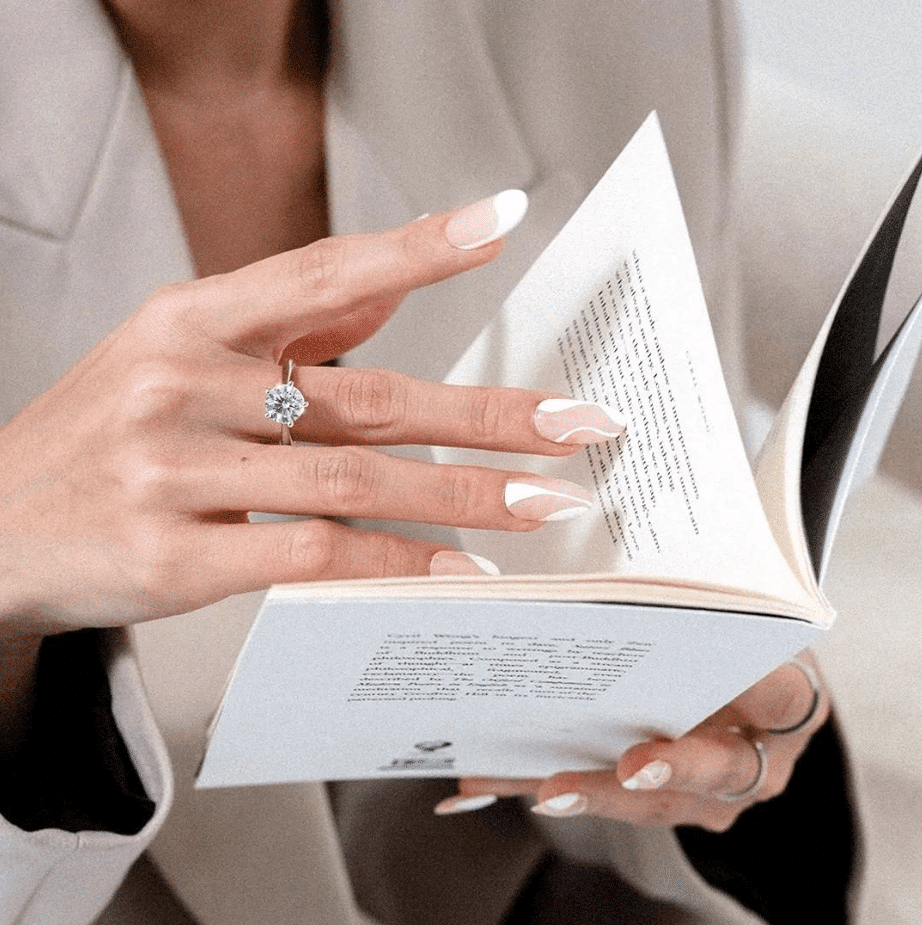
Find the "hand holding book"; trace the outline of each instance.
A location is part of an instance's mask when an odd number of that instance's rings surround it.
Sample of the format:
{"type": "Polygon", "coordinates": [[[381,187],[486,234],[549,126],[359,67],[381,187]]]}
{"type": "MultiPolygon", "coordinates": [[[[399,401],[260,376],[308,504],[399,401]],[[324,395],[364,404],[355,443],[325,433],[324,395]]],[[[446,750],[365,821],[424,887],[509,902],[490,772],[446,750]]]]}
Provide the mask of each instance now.
{"type": "Polygon", "coordinates": [[[829,717],[829,700],[810,653],[805,651],[797,659],[810,666],[819,686],[815,687],[810,677],[792,663],[786,663],[683,736],[674,740],[659,739],[634,746],[611,769],[560,773],[544,779],[469,778],[459,781],[458,795],[442,801],[434,810],[441,816],[488,807],[498,797],[526,796],[534,800],[533,812],[554,817],[568,817],[586,813],[641,825],[667,826],[696,825],[711,831],[725,831],[751,804],[777,796],[786,788],[796,763],[814,733],[829,717]]]}

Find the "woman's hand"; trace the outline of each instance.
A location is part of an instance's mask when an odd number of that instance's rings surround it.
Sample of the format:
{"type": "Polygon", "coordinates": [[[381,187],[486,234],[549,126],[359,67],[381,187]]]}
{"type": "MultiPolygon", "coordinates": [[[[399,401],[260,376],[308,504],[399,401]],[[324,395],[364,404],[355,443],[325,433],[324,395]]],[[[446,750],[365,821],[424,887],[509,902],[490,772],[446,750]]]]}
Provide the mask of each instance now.
{"type": "Polygon", "coordinates": [[[587,813],[642,825],[696,825],[712,831],[725,831],[747,807],[782,793],[790,778],[796,761],[815,732],[828,719],[829,702],[810,652],[799,654],[800,665],[788,662],[681,738],[674,741],[653,741],[636,746],[624,754],[615,768],[609,770],[559,774],[545,780],[467,779],[460,782],[459,795],[442,802],[435,810],[442,815],[487,806],[495,796],[531,796],[536,802],[533,811],[553,816],[571,816],[587,813]]]}
{"type": "Polygon", "coordinates": [[[502,247],[497,239],[522,216],[524,196],[502,195],[456,212],[430,217],[384,233],[326,240],[227,274],[159,290],[59,382],[0,430],[0,564],[0,625],[12,639],[92,625],[124,624],[188,611],[230,595],[280,582],[429,573],[433,570],[478,570],[477,561],[439,545],[355,530],[325,519],[250,524],[246,512],[393,519],[516,531],[536,529],[549,515],[586,508],[587,498],[574,486],[514,472],[425,464],[376,453],[368,445],[439,444],[562,456],[601,436],[579,428],[599,423],[597,406],[561,407],[535,392],[433,385],[388,372],[311,366],[344,352],[380,328],[408,292],[490,261],[502,247]],[[294,383],[311,403],[291,431],[304,447],[279,446],[279,426],[264,417],[265,391],[280,382],[282,356],[295,358],[294,383]],[[518,483],[536,490],[515,492],[518,483]]]}

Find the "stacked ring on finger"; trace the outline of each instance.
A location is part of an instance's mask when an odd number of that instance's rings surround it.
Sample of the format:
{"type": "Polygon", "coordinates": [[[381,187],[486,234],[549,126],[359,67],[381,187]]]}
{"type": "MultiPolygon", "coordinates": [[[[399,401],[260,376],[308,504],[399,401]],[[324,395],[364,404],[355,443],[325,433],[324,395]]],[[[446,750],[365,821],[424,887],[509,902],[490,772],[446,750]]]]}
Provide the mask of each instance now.
{"type": "Polygon", "coordinates": [[[294,362],[290,359],[283,365],[284,373],[282,382],[266,390],[265,405],[265,417],[281,425],[280,444],[287,446],[293,445],[290,428],[301,416],[309,403],[301,392],[293,383],[292,379],[294,367],[294,362]]]}
{"type": "MultiPolygon", "coordinates": [[[[822,700],[822,689],[818,674],[812,665],[797,659],[792,659],[789,664],[798,669],[809,683],[811,688],[811,703],[804,717],[795,723],[785,727],[763,729],[763,733],[780,736],[797,734],[809,727],[819,712],[822,700]]],[[[768,764],[767,751],[760,740],[747,736],[741,728],[734,726],[729,730],[738,735],[753,746],[758,762],[758,770],[752,783],[742,791],[718,795],[719,799],[726,802],[739,802],[755,796],[764,783],[768,772],[768,764]]]]}
{"type": "Polygon", "coordinates": [[[799,670],[811,686],[812,700],[807,712],[803,718],[794,724],[785,727],[764,729],[766,733],[779,736],[797,734],[809,727],[819,712],[822,700],[822,690],[820,681],[817,673],[813,666],[798,659],[793,659],[788,663],[799,670]]]}
{"type": "Polygon", "coordinates": [[[756,756],[758,764],[756,775],[751,784],[741,791],[721,794],[716,795],[718,799],[724,802],[740,802],[755,796],[764,784],[768,773],[768,761],[767,752],[762,742],[757,739],[747,736],[740,727],[734,726],[729,731],[739,736],[752,746],[756,756]]]}

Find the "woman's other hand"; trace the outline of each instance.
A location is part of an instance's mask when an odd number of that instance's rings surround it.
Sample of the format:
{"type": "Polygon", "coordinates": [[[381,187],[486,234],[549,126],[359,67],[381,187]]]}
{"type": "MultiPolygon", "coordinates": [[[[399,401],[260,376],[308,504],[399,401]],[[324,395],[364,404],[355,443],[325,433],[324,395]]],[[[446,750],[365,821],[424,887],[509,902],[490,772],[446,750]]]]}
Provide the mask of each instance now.
{"type": "Polygon", "coordinates": [[[586,813],[641,825],[671,826],[694,825],[713,831],[725,831],[747,807],[782,793],[792,775],[795,763],[816,730],[829,718],[829,701],[810,652],[802,652],[796,662],[786,663],[684,736],[674,741],[652,741],[630,748],[613,769],[561,774],[543,780],[467,779],[460,782],[459,795],[442,802],[435,811],[444,814],[480,808],[500,796],[529,796],[536,802],[532,811],[561,818],[586,813]]]}

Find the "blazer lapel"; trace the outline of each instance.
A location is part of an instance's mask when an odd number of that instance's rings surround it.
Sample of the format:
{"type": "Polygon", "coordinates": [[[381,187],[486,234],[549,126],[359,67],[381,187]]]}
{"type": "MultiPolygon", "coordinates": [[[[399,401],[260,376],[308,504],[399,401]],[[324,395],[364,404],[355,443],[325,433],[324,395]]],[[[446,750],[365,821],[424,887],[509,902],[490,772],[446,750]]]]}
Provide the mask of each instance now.
{"type": "Polygon", "coordinates": [[[191,265],[167,176],[130,69],[100,4],[64,0],[53,5],[0,4],[0,34],[9,38],[0,57],[0,111],[4,120],[0,140],[0,235],[6,257],[3,268],[3,298],[11,308],[0,316],[0,349],[4,355],[0,377],[0,419],[5,419],[27,400],[47,388],[137,306],[156,286],[190,276],[191,265]]]}
{"type": "Polygon", "coordinates": [[[508,188],[520,188],[529,193],[530,207],[525,223],[508,239],[503,253],[492,265],[411,295],[385,328],[342,360],[347,365],[394,368],[421,378],[441,381],[588,190],[565,170],[543,175],[529,148],[489,51],[488,38],[471,2],[393,4],[387,0],[363,0],[335,4],[334,60],[328,92],[328,183],[334,232],[341,233],[375,230],[409,221],[419,215],[464,205],[508,188]]]}
{"type": "Polygon", "coordinates": [[[467,2],[395,4],[389,0],[355,0],[334,5],[333,41],[334,55],[328,98],[360,132],[387,175],[403,189],[414,215],[454,206],[509,186],[529,186],[535,169],[493,67],[482,28],[467,2]]]}

